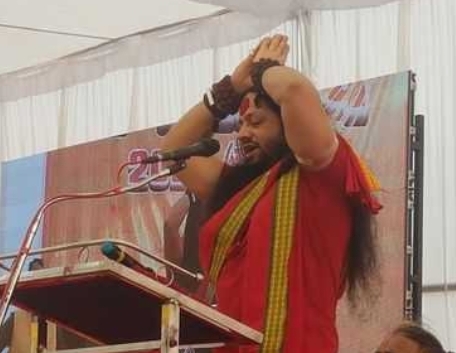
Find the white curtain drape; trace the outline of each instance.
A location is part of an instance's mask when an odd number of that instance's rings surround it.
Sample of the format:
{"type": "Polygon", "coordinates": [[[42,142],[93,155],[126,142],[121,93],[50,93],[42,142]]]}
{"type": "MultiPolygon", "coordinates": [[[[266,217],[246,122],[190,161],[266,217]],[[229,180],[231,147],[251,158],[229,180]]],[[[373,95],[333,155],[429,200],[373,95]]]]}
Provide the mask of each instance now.
{"type": "MultiPolygon", "coordinates": [[[[2,161],[174,121],[195,102],[212,82],[231,70],[240,59],[246,55],[256,42],[255,38],[270,31],[284,18],[255,20],[249,15],[225,14],[168,29],[164,32],[152,32],[130,37],[35,68],[0,77],[0,157],[2,161]]],[[[297,10],[289,21],[275,29],[289,35],[292,48],[289,64],[305,72],[322,88],[350,81],[411,69],[417,74],[416,112],[425,115],[424,262],[423,320],[444,343],[447,349],[456,350],[456,267],[456,192],[454,184],[456,168],[455,124],[456,46],[456,26],[453,21],[456,16],[456,2],[452,0],[405,0],[376,7],[343,11],[325,10],[317,11],[297,10]],[[425,290],[431,285],[433,292],[425,290]]]]}

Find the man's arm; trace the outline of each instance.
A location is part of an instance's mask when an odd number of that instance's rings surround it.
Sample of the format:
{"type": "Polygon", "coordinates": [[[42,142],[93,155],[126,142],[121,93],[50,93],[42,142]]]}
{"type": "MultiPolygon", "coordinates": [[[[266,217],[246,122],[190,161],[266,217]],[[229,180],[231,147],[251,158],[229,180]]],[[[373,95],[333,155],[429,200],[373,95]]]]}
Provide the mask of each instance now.
{"type": "MultiPolygon", "coordinates": [[[[211,136],[213,132],[214,119],[211,113],[201,101],[188,111],[170,131],[165,136],[161,147],[166,150],[173,149],[186,146],[196,142],[205,137],[211,136]]],[[[189,190],[202,200],[207,200],[212,193],[216,185],[222,170],[223,163],[218,157],[192,157],[187,162],[187,167],[176,175],[184,183],[189,190]]]]}
{"type": "MultiPolygon", "coordinates": [[[[162,146],[165,149],[172,149],[182,147],[193,143],[212,134],[214,126],[214,118],[210,110],[201,102],[188,111],[170,131],[165,137],[162,146]]],[[[187,164],[187,168],[177,174],[180,180],[186,185],[189,190],[197,196],[200,200],[205,201],[212,195],[222,171],[223,166],[223,162],[215,157],[204,158],[198,157],[192,157],[187,164]]],[[[255,58],[256,58],[260,48],[266,43],[270,42],[271,38],[264,38],[255,50],[243,60],[238,65],[232,73],[230,81],[234,91],[240,94],[251,88],[250,72],[255,58]]],[[[276,60],[281,64],[285,62],[288,52],[287,38],[284,36],[275,36],[281,38],[281,46],[272,51],[269,50],[258,57],[267,57],[276,60]]]]}
{"type": "MultiPolygon", "coordinates": [[[[275,66],[265,70],[261,81],[264,89],[281,108],[281,112],[287,143],[298,159],[303,162],[312,161],[311,166],[318,168],[326,165],[332,160],[338,145],[329,117],[323,109],[318,92],[312,83],[307,78],[297,71],[291,68],[283,66],[275,66]]],[[[262,43],[254,60],[257,61],[261,58],[268,58],[270,52],[274,52],[275,48],[279,48],[284,45],[282,36],[274,36],[270,41],[262,43]]]]}
{"type": "MultiPolygon", "coordinates": [[[[165,149],[172,149],[182,147],[196,142],[202,138],[209,136],[213,133],[214,125],[214,117],[211,112],[202,101],[186,113],[164,138],[162,146],[165,149]]],[[[187,166],[184,170],[177,174],[179,178],[196,197],[202,201],[206,200],[212,195],[222,171],[223,167],[223,162],[215,157],[204,158],[200,157],[193,157],[188,161],[187,166]]],[[[237,66],[231,76],[230,81],[233,89],[237,94],[241,94],[251,87],[250,72],[254,57],[253,52],[243,60],[237,66]]]]}

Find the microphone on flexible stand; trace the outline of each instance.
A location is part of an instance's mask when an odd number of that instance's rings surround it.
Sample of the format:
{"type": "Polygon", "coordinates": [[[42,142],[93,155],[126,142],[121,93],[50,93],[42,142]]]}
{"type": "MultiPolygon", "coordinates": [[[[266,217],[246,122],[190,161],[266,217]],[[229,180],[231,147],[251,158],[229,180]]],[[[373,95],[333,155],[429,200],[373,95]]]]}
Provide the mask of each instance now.
{"type": "Polygon", "coordinates": [[[156,272],[152,269],[145,266],[135,259],[130,255],[125,252],[112,242],[108,241],[101,246],[101,250],[102,254],[108,258],[125,266],[152,278],[156,278],[157,276],[156,272]]]}
{"type": "Polygon", "coordinates": [[[205,138],[200,141],[185,147],[179,148],[173,150],[165,151],[158,151],[151,156],[142,160],[141,164],[155,163],[161,161],[173,160],[177,161],[187,159],[194,156],[207,157],[212,156],[220,150],[220,144],[218,140],[210,138],[205,138]]]}

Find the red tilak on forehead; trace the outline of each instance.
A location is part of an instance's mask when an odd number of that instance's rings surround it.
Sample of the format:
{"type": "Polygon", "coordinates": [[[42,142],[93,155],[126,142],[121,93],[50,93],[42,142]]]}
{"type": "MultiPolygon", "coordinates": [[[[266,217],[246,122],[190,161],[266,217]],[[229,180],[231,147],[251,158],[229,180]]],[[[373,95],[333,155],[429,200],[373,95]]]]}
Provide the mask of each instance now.
{"type": "Polygon", "coordinates": [[[250,106],[250,101],[249,97],[245,97],[241,102],[240,106],[239,107],[239,115],[242,116],[244,115],[249,108],[250,106]]]}

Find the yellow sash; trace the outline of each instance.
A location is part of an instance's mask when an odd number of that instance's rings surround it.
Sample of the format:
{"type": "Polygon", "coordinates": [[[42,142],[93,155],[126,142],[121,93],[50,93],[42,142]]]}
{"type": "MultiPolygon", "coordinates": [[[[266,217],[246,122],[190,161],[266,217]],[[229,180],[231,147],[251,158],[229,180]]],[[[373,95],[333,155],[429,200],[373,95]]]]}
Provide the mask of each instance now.
{"type": "MultiPolygon", "coordinates": [[[[271,237],[270,267],[267,304],[264,327],[264,336],[261,353],[279,353],[283,341],[287,311],[288,261],[292,246],[298,199],[299,171],[300,166],[296,165],[285,173],[277,176],[278,180],[275,181],[275,198],[273,215],[274,219],[270,237],[271,237]]],[[[219,230],[212,257],[209,273],[209,283],[206,298],[212,298],[214,293],[215,285],[229,249],[237,235],[245,223],[259,199],[263,195],[268,177],[267,172],[250,183],[245,194],[233,211],[222,224],[219,230]]]]}

